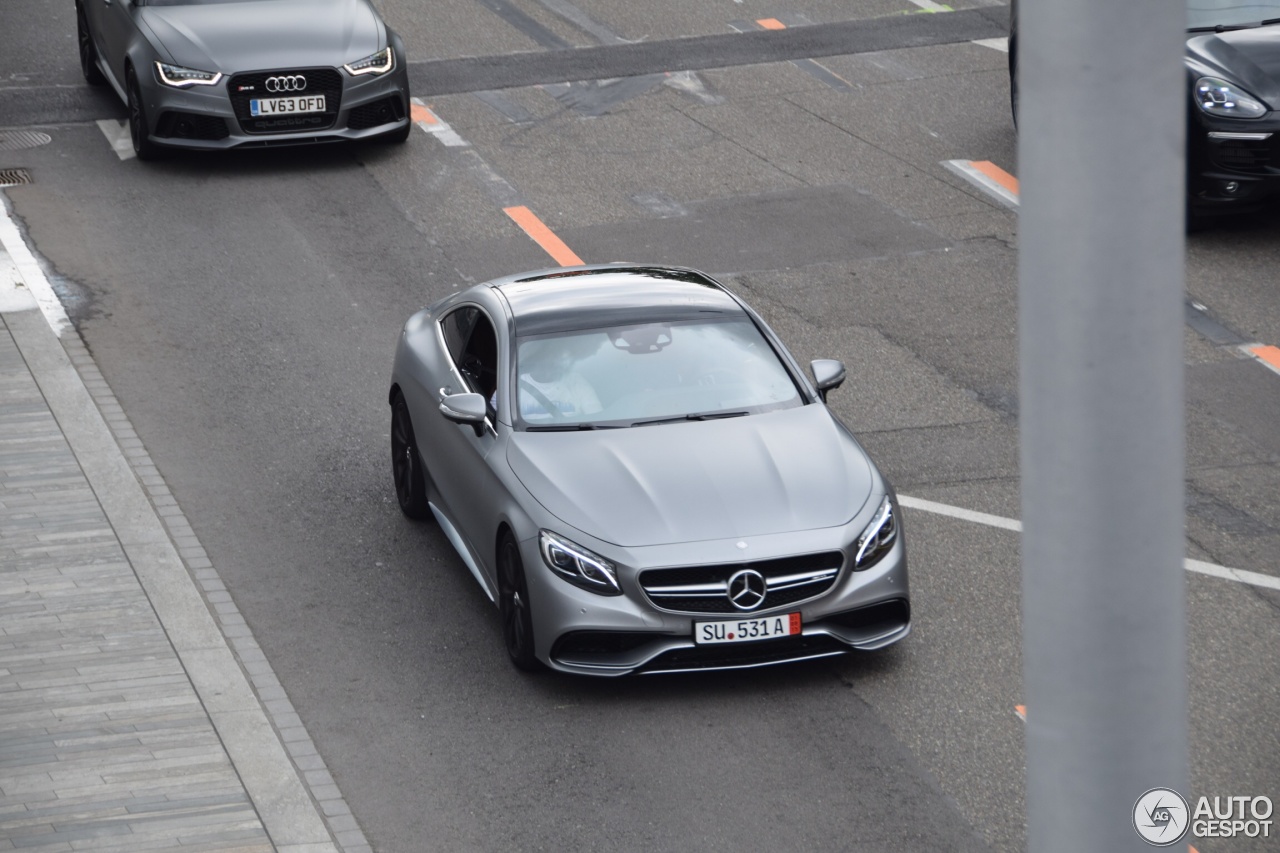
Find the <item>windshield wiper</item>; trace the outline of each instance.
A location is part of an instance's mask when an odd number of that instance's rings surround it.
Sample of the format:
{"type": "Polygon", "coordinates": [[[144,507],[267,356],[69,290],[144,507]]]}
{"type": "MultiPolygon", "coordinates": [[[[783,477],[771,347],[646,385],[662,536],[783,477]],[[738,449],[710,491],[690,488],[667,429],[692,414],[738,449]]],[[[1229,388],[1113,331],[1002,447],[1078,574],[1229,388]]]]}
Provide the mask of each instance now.
{"type": "Polygon", "coordinates": [[[590,430],[620,428],[616,425],[606,424],[583,423],[571,424],[533,425],[524,427],[526,432],[558,431],[585,431],[590,430]]]}
{"type": "Polygon", "coordinates": [[[750,412],[742,411],[735,412],[725,412],[693,413],[685,415],[665,418],[638,421],[631,424],[632,427],[673,423],[689,421],[703,421],[746,416],[750,412]]]}
{"type": "Polygon", "coordinates": [[[1280,18],[1270,18],[1255,22],[1244,22],[1237,24],[1219,24],[1215,25],[1189,28],[1188,32],[1196,33],[1203,32],[1211,32],[1220,33],[1280,24],[1280,18]]]}

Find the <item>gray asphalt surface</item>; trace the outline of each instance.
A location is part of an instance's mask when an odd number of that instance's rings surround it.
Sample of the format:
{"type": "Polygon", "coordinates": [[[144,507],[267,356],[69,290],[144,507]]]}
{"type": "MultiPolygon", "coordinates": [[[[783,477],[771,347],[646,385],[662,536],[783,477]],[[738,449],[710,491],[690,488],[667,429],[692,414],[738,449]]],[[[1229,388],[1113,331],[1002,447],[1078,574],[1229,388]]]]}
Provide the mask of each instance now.
{"type": "MultiPolygon", "coordinates": [[[[653,78],[505,88],[520,77],[482,77],[427,102],[470,146],[451,148],[416,130],[407,144],[174,158],[154,165],[118,158],[93,120],[123,113],[79,82],[70,5],[6,8],[0,34],[0,128],[40,126],[52,144],[0,154],[0,166],[29,168],[35,183],[5,191],[83,337],[259,641],[375,849],[1018,850],[1024,848],[1017,534],[925,513],[907,513],[916,629],[902,645],[883,653],[760,672],[618,682],[522,677],[504,661],[497,615],[434,524],[411,525],[396,510],[388,466],[387,371],[399,324],[422,304],[467,283],[551,262],[502,212],[503,203],[525,203],[586,261],[671,261],[707,268],[748,297],[801,358],[842,357],[851,377],[831,399],[902,493],[1017,518],[1016,215],[940,165],[950,159],[989,160],[1017,174],[1003,53],[965,40],[842,55],[813,52],[834,81],[760,43],[758,60],[737,54],[729,67],[662,67],[672,39],[699,36],[722,48],[735,20],[837,25],[917,9],[906,1],[705,4],[468,0],[380,3],[422,71],[439,59],[463,79],[485,57],[519,52],[531,67],[560,61],[535,51],[640,42],[598,51],[601,69],[635,51],[653,78]]],[[[1188,329],[1188,556],[1280,577],[1280,376],[1188,329]]],[[[1194,793],[1280,795],[1280,593],[1193,575],[1188,579],[1194,793]]],[[[1280,345],[1274,274],[1280,218],[1269,214],[1231,223],[1188,240],[1188,294],[1244,340],[1280,345]]],[[[1276,847],[1240,839],[1196,842],[1201,853],[1250,853],[1276,847]]],[[[945,32],[947,14],[911,16],[945,32]]],[[[964,19],[987,21],[1000,21],[1001,9],[983,9],[964,19]]]]}

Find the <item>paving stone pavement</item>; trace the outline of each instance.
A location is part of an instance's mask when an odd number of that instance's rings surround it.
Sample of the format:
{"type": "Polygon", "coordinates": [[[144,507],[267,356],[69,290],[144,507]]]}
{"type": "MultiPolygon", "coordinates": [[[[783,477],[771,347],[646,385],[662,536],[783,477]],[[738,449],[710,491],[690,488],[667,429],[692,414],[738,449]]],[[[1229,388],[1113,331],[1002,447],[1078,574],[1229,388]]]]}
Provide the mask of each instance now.
{"type": "Polygon", "coordinates": [[[0,336],[0,849],[63,850],[83,849],[128,851],[171,847],[256,853],[273,849],[255,809],[99,503],[6,326],[0,336]]]}
{"type": "Polygon", "coordinates": [[[46,305],[57,299],[0,207],[0,851],[216,851],[230,853],[370,853],[370,847],[289,700],[170,492],[76,333],[63,327],[46,305]]]}

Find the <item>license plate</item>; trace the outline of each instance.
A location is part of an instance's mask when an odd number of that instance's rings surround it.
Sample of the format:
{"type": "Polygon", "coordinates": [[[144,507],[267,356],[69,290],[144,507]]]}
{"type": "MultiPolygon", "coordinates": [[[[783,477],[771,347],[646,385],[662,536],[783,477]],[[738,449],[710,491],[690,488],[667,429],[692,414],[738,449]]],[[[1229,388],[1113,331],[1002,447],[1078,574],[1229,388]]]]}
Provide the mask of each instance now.
{"type": "Polygon", "coordinates": [[[801,634],[801,616],[799,612],[758,618],[699,622],[694,622],[694,639],[696,644],[711,644],[749,642],[801,634]]]}
{"type": "Polygon", "coordinates": [[[250,99],[250,106],[251,115],[255,117],[288,114],[323,112],[325,108],[325,95],[316,96],[299,96],[265,99],[250,99]]]}

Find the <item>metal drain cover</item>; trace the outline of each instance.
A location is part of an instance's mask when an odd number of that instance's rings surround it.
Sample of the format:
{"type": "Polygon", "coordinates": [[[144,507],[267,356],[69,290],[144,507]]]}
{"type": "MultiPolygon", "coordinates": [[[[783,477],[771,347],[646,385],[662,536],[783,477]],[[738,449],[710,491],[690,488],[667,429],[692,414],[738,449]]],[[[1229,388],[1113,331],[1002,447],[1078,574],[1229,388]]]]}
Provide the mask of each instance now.
{"type": "Polygon", "coordinates": [[[32,179],[30,173],[24,169],[11,168],[7,169],[0,168],[0,188],[5,187],[31,183],[32,179]]]}
{"type": "Polygon", "coordinates": [[[32,148],[47,144],[52,141],[52,137],[44,132],[20,130],[14,131],[0,132],[0,150],[18,150],[32,148]]]}

